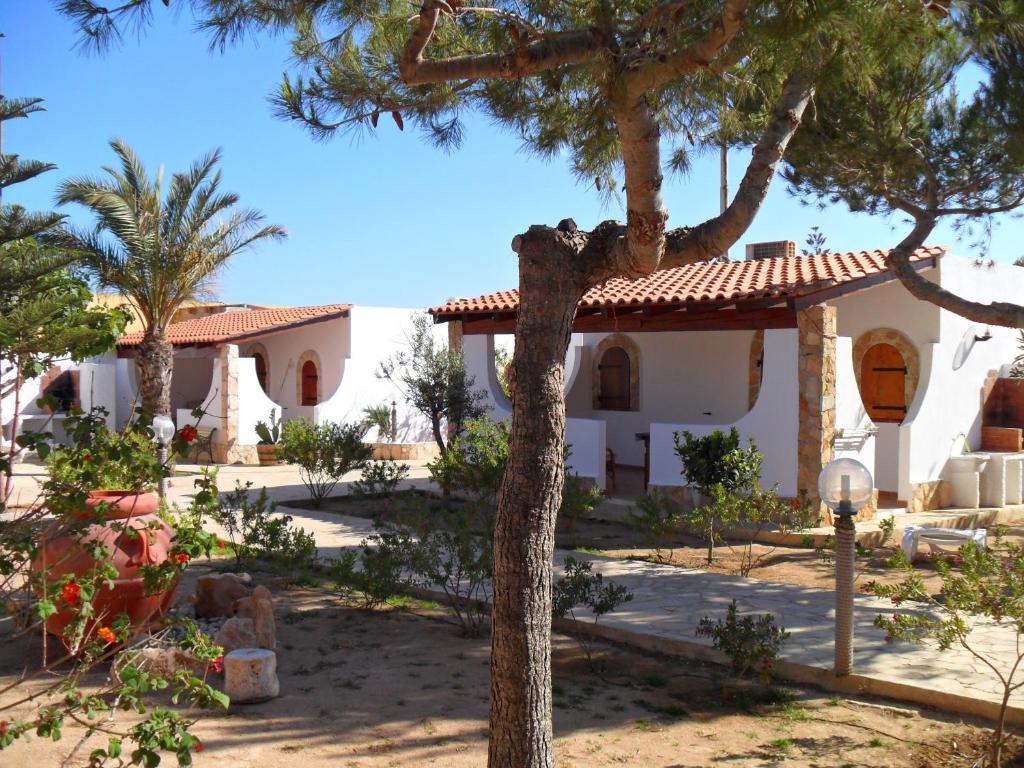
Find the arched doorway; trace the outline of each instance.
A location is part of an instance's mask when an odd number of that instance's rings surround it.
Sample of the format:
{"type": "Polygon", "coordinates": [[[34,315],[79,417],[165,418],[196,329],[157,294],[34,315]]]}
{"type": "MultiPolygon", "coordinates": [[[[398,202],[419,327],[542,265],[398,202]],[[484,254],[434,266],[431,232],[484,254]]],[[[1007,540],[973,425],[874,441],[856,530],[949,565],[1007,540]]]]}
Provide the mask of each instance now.
{"type": "Polygon", "coordinates": [[[312,360],[306,360],[303,364],[301,370],[301,405],[306,406],[316,406],[319,402],[319,374],[316,363],[312,360]]]}
{"type": "Polygon", "coordinates": [[[598,366],[600,374],[598,401],[602,410],[630,410],[630,392],[631,368],[629,355],[622,347],[614,346],[607,349],[602,356],[598,366]]]}
{"type": "Polygon", "coordinates": [[[269,394],[268,389],[268,369],[267,362],[262,352],[253,352],[252,356],[254,360],[256,375],[258,382],[265,394],[269,394]]]}
{"type": "Polygon", "coordinates": [[[864,354],[861,364],[860,379],[861,398],[869,417],[876,423],[900,423],[905,419],[908,407],[906,382],[908,371],[907,364],[901,352],[893,345],[886,343],[878,343],[868,348],[864,354]]]}

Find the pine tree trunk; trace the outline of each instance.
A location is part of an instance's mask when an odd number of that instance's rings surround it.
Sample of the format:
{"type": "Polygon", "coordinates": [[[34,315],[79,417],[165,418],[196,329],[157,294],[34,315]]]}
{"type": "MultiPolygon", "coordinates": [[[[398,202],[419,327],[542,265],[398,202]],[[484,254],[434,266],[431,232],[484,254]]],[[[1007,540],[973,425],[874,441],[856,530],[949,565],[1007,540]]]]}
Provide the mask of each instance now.
{"type": "Polygon", "coordinates": [[[585,289],[578,276],[578,249],[561,230],[536,227],[514,244],[520,262],[520,303],[514,356],[513,417],[509,460],[498,502],[494,549],[489,766],[493,768],[549,768],[554,765],[551,718],[551,594],[555,523],[563,488],[565,436],[564,363],[576,306],[585,289]]]}
{"type": "Polygon", "coordinates": [[[173,346],[166,339],[165,334],[158,332],[147,332],[137,348],[136,361],[138,366],[140,403],[142,410],[152,415],[170,415],[170,386],[173,367],[173,346]]]}

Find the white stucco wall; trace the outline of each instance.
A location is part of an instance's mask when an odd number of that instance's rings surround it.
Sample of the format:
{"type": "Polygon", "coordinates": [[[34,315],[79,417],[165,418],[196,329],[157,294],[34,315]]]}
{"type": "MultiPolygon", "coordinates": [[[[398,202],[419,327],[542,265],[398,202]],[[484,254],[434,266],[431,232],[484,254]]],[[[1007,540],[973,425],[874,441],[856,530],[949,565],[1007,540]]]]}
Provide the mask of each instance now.
{"type": "Polygon", "coordinates": [[[341,383],[346,363],[351,354],[351,339],[350,318],[337,318],[332,320],[310,324],[291,329],[252,338],[239,344],[240,355],[245,357],[257,343],[263,346],[267,353],[268,377],[268,397],[283,408],[285,419],[304,417],[314,418],[314,407],[300,405],[297,379],[301,374],[297,367],[300,356],[307,351],[315,351],[319,357],[320,393],[322,404],[332,397],[341,383]]]}
{"type": "MultiPolygon", "coordinates": [[[[798,332],[794,329],[765,331],[763,382],[757,401],[751,410],[734,421],[717,424],[681,421],[651,424],[651,456],[650,481],[651,485],[672,486],[685,486],[680,460],[674,449],[674,433],[686,430],[698,436],[710,434],[715,429],[727,430],[735,425],[744,439],[752,438],[763,455],[762,483],[766,488],[778,482],[780,495],[795,496],[797,491],[798,379],[798,332]]],[[[746,361],[742,368],[745,383],[747,367],[746,361]]]]}
{"type": "Polygon", "coordinates": [[[189,410],[197,404],[205,401],[212,384],[213,361],[217,353],[212,349],[202,349],[203,354],[194,354],[192,350],[176,350],[171,382],[171,405],[172,413],[180,409],[189,410]]]}
{"type": "MultiPolygon", "coordinates": [[[[940,332],[935,343],[922,350],[922,384],[927,383],[921,398],[916,398],[900,430],[900,448],[906,455],[905,467],[901,465],[901,496],[909,490],[909,485],[943,477],[949,456],[961,453],[964,434],[975,450],[980,444],[981,416],[980,403],[981,389],[988,372],[1011,362],[1017,352],[1017,331],[1013,329],[981,326],[949,312],[941,311],[940,332]],[[974,342],[974,335],[984,335],[986,331],[992,335],[990,341],[974,342]]],[[[1005,301],[1019,303],[1024,297],[1024,269],[1008,264],[977,267],[971,259],[946,256],[940,262],[940,284],[966,298],[982,302],[1005,301]]]]}
{"type": "MultiPolygon", "coordinates": [[[[404,443],[434,442],[429,420],[407,404],[405,393],[390,381],[380,379],[376,376],[382,362],[400,352],[408,352],[408,340],[414,316],[421,310],[405,308],[388,308],[356,306],[351,309],[347,329],[351,340],[346,346],[348,355],[342,366],[343,376],[339,385],[315,410],[315,418],[321,422],[327,421],[345,423],[361,420],[364,416],[363,409],[370,406],[395,403],[398,427],[397,442],[404,443]]],[[[432,326],[435,340],[439,344],[447,345],[447,325],[432,326]]],[[[375,440],[379,437],[372,431],[366,439],[375,440]]]]}
{"type": "MultiPolygon", "coordinates": [[[[569,417],[566,424],[566,442],[571,448],[566,468],[580,476],[593,479],[599,489],[606,488],[606,423],[601,419],[569,417]]],[[[463,341],[463,353],[467,372],[474,377],[476,386],[487,394],[486,404],[491,418],[509,421],[512,415],[511,404],[505,396],[498,381],[495,365],[495,337],[491,335],[466,335],[463,341]]],[[[573,381],[585,376],[589,382],[589,354],[587,349],[578,343],[575,334],[567,351],[566,374],[566,386],[573,387],[573,381]]]]}
{"type": "Polygon", "coordinates": [[[573,347],[579,346],[583,352],[573,370],[577,371],[567,395],[567,412],[570,417],[600,419],[607,423],[607,445],[614,451],[618,464],[643,466],[643,444],[635,438],[637,433],[648,432],[654,422],[698,424],[727,424],[735,421],[748,411],[749,358],[753,331],[708,331],[704,332],[657,332],[624,334],[637,345],[639,361],[639,411],[607,411],[593,409],[593,357],[600,342],[611,334],[573,334],[568,358],[571,362],[576,356],[573,347]]]}
{"type": "Polygon", "coordinates": [[[836,341],[836,424],[837,436],[842,430],[842,437],[837,437],[834,444],[836,458],[852,458],[858,460],[875,475],[877,461],[877,440],[871,432],[874,426],[867,414],[862,402],[853,366],[852,338],[839,336],[836,341]]]}

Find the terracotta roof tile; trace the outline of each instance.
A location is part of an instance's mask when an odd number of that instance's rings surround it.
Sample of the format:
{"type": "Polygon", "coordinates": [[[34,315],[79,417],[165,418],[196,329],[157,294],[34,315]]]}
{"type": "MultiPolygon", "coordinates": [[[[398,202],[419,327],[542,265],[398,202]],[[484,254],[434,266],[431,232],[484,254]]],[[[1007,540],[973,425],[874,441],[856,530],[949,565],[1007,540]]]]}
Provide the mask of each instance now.
{"type": "MultiPolygon", "coordinates": [[[[714,263],[703,262],[661,270],[639,280],[613,279],[590,290],[580,302],[579,307],[584,308],[642,305],[681,305],[691,302],[723,302],[746,301],[777,297],[782,299],[799,297],[834,285],[852,282],[880,273],[887,268],[888,249],[812,256],[781,257],[757,260],[714,263]]],[[[518,307],[518,290],[514,289],[467,299],[455,299],[429,310],[432,315],[439,316],[516,311],[518,307]]],[[[914,254],[912,262],[942,256],[947,250],[943,247],[923,247],[914,254]]]]}
{"type": "MultiPolygon", "coordinates": [[[[347,315],[352,306],[345,303],[320,306],[285,308],[272,308],[238,311],[227,311],[171,324],[168,328],[167,337],[172,344],[180,346],[221,343],[304,324],[311,321],[323,321],[347,315]]],[[[133,332],[121,338],[117,346],[128,347],[137,345],[143,338],[142,332],[133,332]]]]}

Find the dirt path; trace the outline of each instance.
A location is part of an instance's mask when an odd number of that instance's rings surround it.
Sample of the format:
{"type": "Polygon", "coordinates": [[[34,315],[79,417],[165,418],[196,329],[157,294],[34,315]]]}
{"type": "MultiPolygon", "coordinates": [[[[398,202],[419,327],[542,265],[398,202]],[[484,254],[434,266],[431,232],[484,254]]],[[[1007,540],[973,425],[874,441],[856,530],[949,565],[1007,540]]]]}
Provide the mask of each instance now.
{"type": "MultiPolygon", "coordinates": [[[[237,768],[316,768],[320,766],[480,766],[486,762],[488,640],[463,638],[442,609],[367,611],[341,604],[336,596],[305,589],[277,593],[281,697],[263,705],[234,707],[224,715],[204,715],[195,730],[206,746],[196,764],[237,768]]],[[[965,766],[978,751],[985,732],[934,713],[901,706],[889,707],[795,689],[791,695],[767,694],[759,686],[722,679],[721,670],[603,646],[596,647],[605,680],[592,673],[574,640],[556,636],[554,692],[557,766],[769,766],[965,766]]],[[[78,736],[71,729],[58,744],[37,739],[15,748],[9,755],[26,764],[56,766],[78,736]]],[[[0,659],[0,685],[18,671],[21,662],[37,653],[34,645],[26,643],[23,657],[0,659]]]]}

